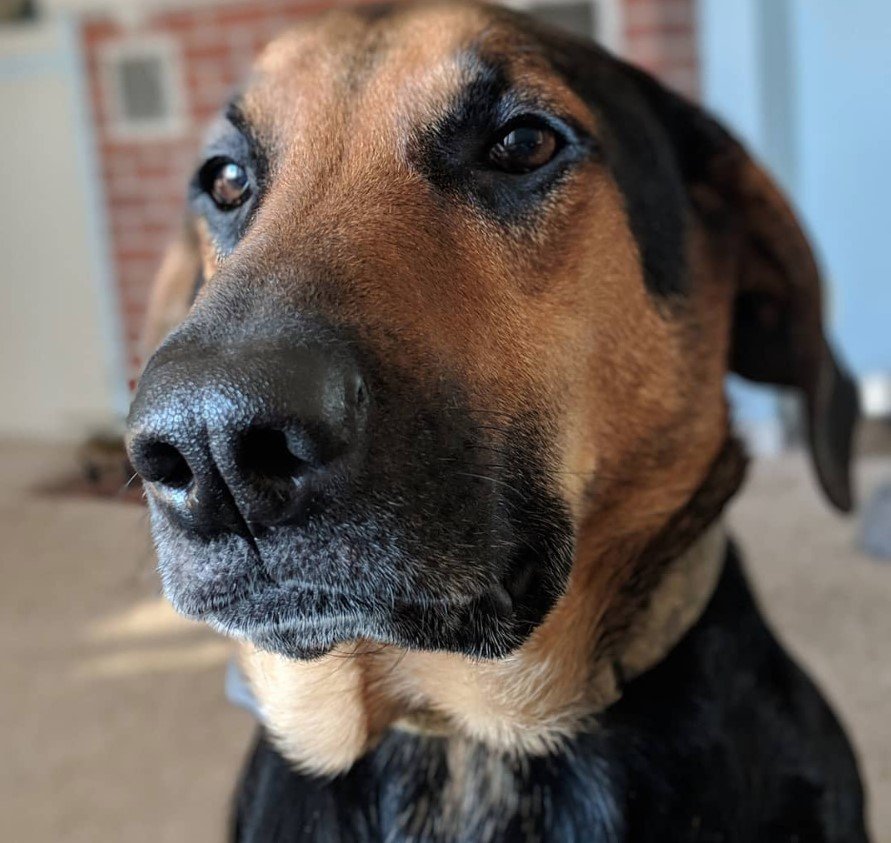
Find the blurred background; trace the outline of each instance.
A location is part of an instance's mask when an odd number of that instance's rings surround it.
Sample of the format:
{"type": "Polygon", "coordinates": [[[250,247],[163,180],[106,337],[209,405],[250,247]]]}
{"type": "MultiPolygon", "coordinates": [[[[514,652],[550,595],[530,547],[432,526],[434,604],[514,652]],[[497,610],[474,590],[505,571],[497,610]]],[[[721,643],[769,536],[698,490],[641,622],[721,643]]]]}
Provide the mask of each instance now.
{"type": "MultiPolygon", "coordinates": [[[[146,518],[115,443],[141,363],[140,332],[152,277],[183,213],[184,192],[203,128],[265,43],[286,25],[337,0],[163,0],[0,0],[0,158],[7,199],[0,211],[0,639],[0,799],[6,839],[34,841],[196,841],[221,839],[228,798],[253,722],[225,702],[222,683],[229,645],[204,630],[176,618],[159,597],[146,518]]],[[[771,620],[827,691],[854,735],[868,781],[876,840],[891,841],[891,569],[877,524],[891,522],[891,250],[888,246],[891,124],[891,2],[878,0],[520,0],[514,4],[556,24],[588,34],[719,114],[767,164],[794,200],[818,247],[826,275],[832,335],[859,380],[868,421],[860,437],[860,515],[842,521],[820,503],[798,446],[800,427],[794,401],[770,391],[731,383],[736,422],[760,460],[731,514],[771,620]]]]}

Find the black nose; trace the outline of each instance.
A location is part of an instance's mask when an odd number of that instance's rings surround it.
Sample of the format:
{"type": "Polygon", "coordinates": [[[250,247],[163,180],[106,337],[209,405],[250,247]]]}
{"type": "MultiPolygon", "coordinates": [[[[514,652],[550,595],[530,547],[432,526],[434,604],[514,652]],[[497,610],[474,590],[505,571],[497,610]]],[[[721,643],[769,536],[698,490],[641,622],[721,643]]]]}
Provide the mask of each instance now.
{"type": "Polygon", "coordinates": [[[157,352],[143,374],[128,418],[128,449],[133,466],[158,500],[182,527],[204,533],[282,525],[300,518],[315,492],[335,488],[355,467],[360,455],[368,400],[357,363],[349,352],[310,347],[295,348],[266,345],[205,350],[174,344],[157,352]]]}

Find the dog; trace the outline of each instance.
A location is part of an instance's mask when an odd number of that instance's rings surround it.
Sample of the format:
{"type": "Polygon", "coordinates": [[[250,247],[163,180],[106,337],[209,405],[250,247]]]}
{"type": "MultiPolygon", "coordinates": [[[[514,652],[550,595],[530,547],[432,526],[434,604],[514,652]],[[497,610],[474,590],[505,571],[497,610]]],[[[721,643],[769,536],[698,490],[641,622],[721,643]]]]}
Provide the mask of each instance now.
{"type": "Polygon", "coordinates": [[[273,42],[213,127],[189,192],[188,221],[165,263],[153,299],[150,343],[170,331],[144,368],[128,422],[128,455],[144,481],[164,591],[177,610],[241,641],[241,664],[261,712],[262,728],[236,791],[232,836],[236,841],[845,841],[866,841],[863,798],[854,754],[829,706],[768,630],[747,584],[739,553],[723,530],[721,513],[743,480],[746,458],[730,427],[724,384],[726,373],[797,389],[803,397],[811,453],[820,485],[837,509],[852,508],[849,465],[857,391],[823,336],[819,270],[795,215],[771,179],[730,134],[703,111],[598,47],[504,10],[468,2],[337,10],[309,20],[273,42]]]}

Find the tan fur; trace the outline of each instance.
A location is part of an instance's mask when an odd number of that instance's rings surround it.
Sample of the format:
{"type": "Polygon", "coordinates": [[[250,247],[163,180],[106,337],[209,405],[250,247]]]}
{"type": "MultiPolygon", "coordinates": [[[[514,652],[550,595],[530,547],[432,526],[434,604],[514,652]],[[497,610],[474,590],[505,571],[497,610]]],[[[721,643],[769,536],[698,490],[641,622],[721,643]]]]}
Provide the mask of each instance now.
{"type": "Polygon", "coordinates": [[[241,660],[274,738],[285,756],[300,765],[317,773],[332,774],[348,768],[379,735],[394,718],[393,704],[377,685],[380,675],[393,667],[395,654],[359,643],[337,648],[318,661],[297,663],[248,646],[243,647],[241,660]]]}
{"type": "Polygon", "coordinates": [[[201,267],[201,262],[197,234],[193,221],[189,220],[183,226],[178,236],[168,248],[154,282],[148,304],[140,347],[144,359],[153,352],[168,333],[185,318],[190,306],[195,286],[201,267]]]}

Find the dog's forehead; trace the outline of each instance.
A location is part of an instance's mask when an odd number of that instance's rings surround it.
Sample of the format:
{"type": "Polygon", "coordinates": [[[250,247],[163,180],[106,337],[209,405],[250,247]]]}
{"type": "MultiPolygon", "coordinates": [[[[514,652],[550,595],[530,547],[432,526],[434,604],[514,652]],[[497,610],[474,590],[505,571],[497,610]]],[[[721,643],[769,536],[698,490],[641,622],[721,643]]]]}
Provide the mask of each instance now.
{"type": "Polygon", "coordinates": [[[563,82],[533,38],[509,13],[475,4],[445,3],[379,10],[334,11],[309,20],[273,40],[257,60],[251,80],[240,102],[247,119],[270,138],[292,139],[311,129],[318,139],[321,126],[328,129],[325,136],[359,127],[377,132],[381,141],[388,132],[406,138],[413,127],[435,121],[450,101],[482,71],[493,66],[509,80],[540,101],[549,102],[591,129],[594,120],[585,104],[563,82]]]}

